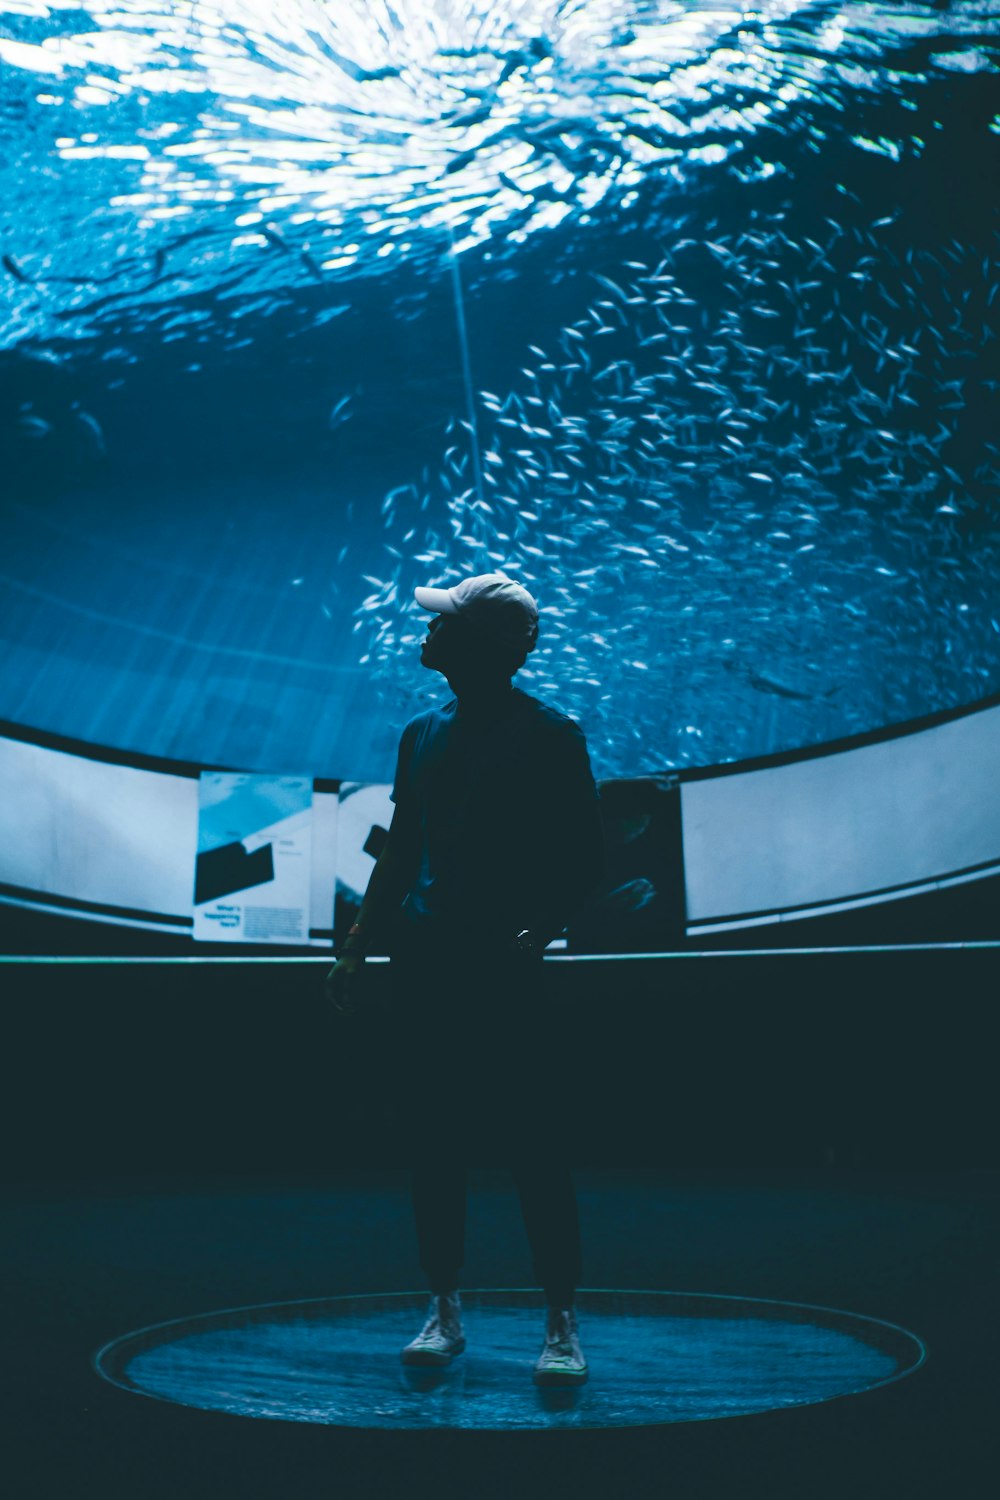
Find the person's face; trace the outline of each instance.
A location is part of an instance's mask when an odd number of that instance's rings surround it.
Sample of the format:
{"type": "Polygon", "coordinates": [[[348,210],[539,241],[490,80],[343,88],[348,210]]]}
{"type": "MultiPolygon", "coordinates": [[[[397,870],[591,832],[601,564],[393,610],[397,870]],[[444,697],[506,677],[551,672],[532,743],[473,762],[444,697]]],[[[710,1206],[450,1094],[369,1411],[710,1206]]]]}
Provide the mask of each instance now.
{"type": "Polygon", "coordinates": [[[421,646],[421,664],[428,668],[440,671],[447,676],[457,671],[461,675],[480,675],[490,671],[489,653],[485,651],[482,638],[465,622],[455,615],[439,615],[430,620],[427,636],[421,646]]]}
{"type": "Polygon", "coordinates": [[[460,660],[460,649],[463,644],[460,634],[461,623],[456,616],[440,614],[429,621],[428,633],[421,646],[421,664],[431,669],[447,672],[460,660]]]}

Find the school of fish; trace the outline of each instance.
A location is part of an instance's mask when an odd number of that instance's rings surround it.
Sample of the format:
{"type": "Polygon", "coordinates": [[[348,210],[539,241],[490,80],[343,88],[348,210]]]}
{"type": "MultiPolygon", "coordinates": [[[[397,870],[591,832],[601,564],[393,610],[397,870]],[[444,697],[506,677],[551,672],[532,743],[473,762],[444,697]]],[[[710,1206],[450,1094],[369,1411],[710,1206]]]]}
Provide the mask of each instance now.
{"type": "MultiPolygon", "coordinates": [[[[924,150],[921,89],[988,85],[1000,68],[1000,6],[979,0],[949,4],[764,0],[756,6],[641,0],[300,0],[278,7],[255,0],[77,0],[55,10],[35,0],[0,0],[0,111],[17,125],[0,177],[19,210],[4,241],[0,282],[0,350],[43,355],[56,338],[126,359],[136,331],[237,351],[253,346],[253,326],[299,303],[336,358],[338,332],[365,282],[385,287],[386,339],[411,319],[461,346],[460,397],[441,416],[438,456],[383,492],[363,527],[331,516],[338,580],[353,588],[347,649],[369,676],[385,722],[398,725],[426,703],[427,683],[413,665],[426,622],[412,588],[499,568],[529,586],[543,611],[539,645],[517,681],[584,724],[598,775],[713,763],[854,733],[981,697],[1000,689],[1000,360],[1000,217],[990,185],[1000,114],[982,123],[984,209],[977,230],[923,221],[865,171],[908,167],[924,150]],[[482,383],[491,350],[468,333],[464,299],[519,273],[519,256],[603,233],[601,257],[573,260],[573,297],[539,303],[515,373],[482,383]],[[424,289],[399,294],[395,274],[427,270],[424,289]],[[33,170],[45,122],[51,121],[51,167],[33,170]],[[826,170],[829,188],[819,205],[805,177],[826,170]]],[[[331,400],[323,435],[347,442],[366,417],[360,384],[331,400]]],[[[22,402],[11,438],[28,457],[54,442],[51,420],[22,402]]],[[[99,420],[82,409],[71,416],[85,458],[106,457],[99,420]]],[[[311,603],[319,631],[341,625],[325,594],[311,603]]],[[[314,582],[298,569],[288,586],[302,600],[314,582]]]]}
{"type": "Polygon", "coordinates": [[[517,682],[558,702],[593,730],[602,766],[635,767],[653,744],[665,765],[712,763],[747,753],[762,694],[789,706],[802,744],[912,717],[914,703],[933,708],[982,696],[1000,687],[1000,425],[962,442],[970,413],[997,412],[1000,364],[978,359],[998,338],[1000,238],[988,247],[951,242],[938,254],[906,246],[905,226],[884,218],[850,231],[829,215],[813,236],[788,233],[788,213],[751,211],[742,231],[685,214],[656,263],[627,262],[614,277],[591,272],[592,300],[578,318],[528,347],[518,383],[508,391],[477,391],[474,422],[455,416],[439,467],[383,499],[385,566],[372,572],[356,624],[388,701],[425,622],[409,602],[417,583],[449,584],[465,573],[500,569],[527,584],[541,605],[542,636],[517,682]]]}

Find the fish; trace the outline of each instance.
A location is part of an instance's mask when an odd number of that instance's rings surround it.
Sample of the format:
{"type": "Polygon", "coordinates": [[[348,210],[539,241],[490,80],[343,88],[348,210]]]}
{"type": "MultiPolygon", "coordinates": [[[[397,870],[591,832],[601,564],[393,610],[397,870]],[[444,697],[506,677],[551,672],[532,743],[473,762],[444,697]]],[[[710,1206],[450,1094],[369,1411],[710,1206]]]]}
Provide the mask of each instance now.
{"type": "MultiPolygon", "coordinates": [[[[591,289],[557,319],[541,316],[503,383],[477,399],[489,501],[485,508],[454,471],[454,451],[439,466],[421,506],[452,517],[455,545],[445,542],[439,561],[489,559],[538,584],[559,610],[545,608],[547,653],[535,684],[556,678],[574,692],[589,691],[605,753],[623,756],[629,733],[677,749],[679,732],[654,693],[626,729],[614,716],[598,646],[578,629],[607,587],[628,592],[632,627],[627,660],[641,663],[655,687],[669,657],[691,702],[705,687],[713,642],[730,639],[743,685],[768,698],[774,732],[833,733],[838,686],[812,688],[795,674],[799,650],[781,631],[800,629],[806,642],[842,638],[842,659],[856,661],[857,639],[875,627],[887,643],[900,626],[879,597],[927,599],[932,576],[975,572],[966,558],[936,557],[924,535],[957,533],[969,512],[970,469],[952,446],[971,397],[950,381],[972,377],[955,359],[963,338],[981,348],[989,276],[963,240],[935,259],[898,244],[849,191],[794,235],[784,214],[749,214],[742,223],[709,222],[693,208],[672,244],[590,273],[591,289]],[[954,284],[957,268],[973,267],[983,289],[974,304],[954,284]],[[777,584],[794,580],[795,610],[782,606],[777,584]],[[773,647],[766,671],[749,653],[773,647]]],[[[923,671],[921,652],[900,647],[900,672],[923,671]]],[[[842,732],[855,725],[861,699],[838,707],[842,732]]],[[[751,734],[752,712],[733,698],[732,716],[749,715],[733,736],[751,734]]],[[[698,728],[698,716],[686,710],[676,723],[698,728]]],[[[986,600],[992,580],[982,572],[978,586],[986,600]]]]}
{"type": "Polygon", "coordinates": [[[10,275],[23,284],[29,285],[33,284],[33,279],[26,273],[13,256],[5,253],[0,258],[0,262],[10,275]]]}

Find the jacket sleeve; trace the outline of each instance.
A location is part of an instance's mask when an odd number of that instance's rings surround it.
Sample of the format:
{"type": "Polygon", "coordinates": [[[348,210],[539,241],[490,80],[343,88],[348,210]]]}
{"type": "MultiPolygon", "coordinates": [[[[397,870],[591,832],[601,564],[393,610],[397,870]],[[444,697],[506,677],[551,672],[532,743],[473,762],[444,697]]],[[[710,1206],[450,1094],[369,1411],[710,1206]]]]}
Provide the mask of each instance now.
{"type": "Polygon", "coordinates": [[[539,820],[542,836],[539,842],[539,863],[533,883],[534,893],[526,925],[536,934],[543,946],[561,933],[579,908],[593,895],[606,876],[606,849],[598,792],[592,772],[584,732],[572,719],[561,733],[550,763],[538,789],[541,801],[539,820]]]}

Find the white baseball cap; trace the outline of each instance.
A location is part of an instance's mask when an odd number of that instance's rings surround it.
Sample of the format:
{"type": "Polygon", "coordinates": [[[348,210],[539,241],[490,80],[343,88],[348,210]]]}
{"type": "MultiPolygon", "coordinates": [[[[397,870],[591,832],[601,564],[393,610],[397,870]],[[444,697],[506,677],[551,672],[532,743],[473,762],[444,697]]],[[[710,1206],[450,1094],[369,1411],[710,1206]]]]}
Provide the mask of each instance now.
{"type": "Polygon", "coordinates": [[[422,608],[435,613],[460,615],[478,628],[511,644],[534,648],[538,633],[538,607],[533,597],[523,586],[501,573],[489,573],[464,579],[452,588],[418,587],[414,590],[416,602],[422,608]]]}

